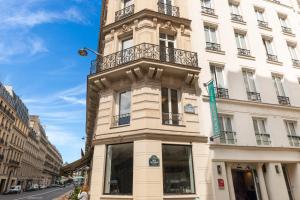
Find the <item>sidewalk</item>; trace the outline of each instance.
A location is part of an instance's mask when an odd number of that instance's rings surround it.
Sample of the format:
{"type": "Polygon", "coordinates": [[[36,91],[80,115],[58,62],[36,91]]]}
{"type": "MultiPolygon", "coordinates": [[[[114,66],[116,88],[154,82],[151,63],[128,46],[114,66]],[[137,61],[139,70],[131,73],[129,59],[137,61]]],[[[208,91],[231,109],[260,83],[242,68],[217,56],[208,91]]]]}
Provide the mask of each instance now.
{"type": "Polygon", "coordinates": [[[53,199],[54,200],[68,200],[68,196],[72,193],[73,189],[65,193],[57,198],[53,199]]]}

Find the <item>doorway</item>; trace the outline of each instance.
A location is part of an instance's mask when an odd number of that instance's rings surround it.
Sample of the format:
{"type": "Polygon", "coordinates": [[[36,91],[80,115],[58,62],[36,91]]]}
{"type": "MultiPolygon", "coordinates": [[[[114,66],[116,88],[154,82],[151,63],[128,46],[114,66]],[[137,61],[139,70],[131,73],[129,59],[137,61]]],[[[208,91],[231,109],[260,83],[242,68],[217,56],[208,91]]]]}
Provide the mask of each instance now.
{"type": "Polygon", "coordinates": [[[1,179],[0,186],[0,193],[4,192],[4,188],[6,179],[1,179]]]}
{"type": "Polygon", "coordinates": [[[289,197],[289,200],[294,200],[292,190],[291,184],[289,176],[288,169],[287,165],[282,165],[282,170],[283,172],[286,185],[289,197]]]}
{"type": "Polygon", "coordinates": [[[238,200],[261,200],[259,184],[258,184],[256,171],[252,169],[243,170],[241,169],[232,169],[232,176],[234,188],[235,195],[235,199],[238,200]]]}

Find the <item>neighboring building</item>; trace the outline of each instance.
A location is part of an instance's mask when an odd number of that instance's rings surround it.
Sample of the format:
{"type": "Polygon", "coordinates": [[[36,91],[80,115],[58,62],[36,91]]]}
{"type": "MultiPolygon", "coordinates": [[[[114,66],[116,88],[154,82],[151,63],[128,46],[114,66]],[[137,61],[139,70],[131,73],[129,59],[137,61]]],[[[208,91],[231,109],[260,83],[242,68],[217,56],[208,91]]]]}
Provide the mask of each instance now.
{"type": "Polygon", "coordinates": [[[0,171],[1,175],[0,186],[0,192],[4,192],[12,185],[20,184],[18,178],[18,174],[20,169],[20,165],[22,157],[24,150],[24,145],[26,142],[29,130],[28,118],[28,110],[22,101],[14,92],[11,87],[3,86],[0,82],[0,94],[1,110],[0,115],[2,119],[0,119],[1,124],[0,129],[1,134],[0,138],[2,146],[1,151],[1,166],[0,171]]]}
{"type": "Polygon", "coordinates": [[[244,0],[185,0],[134,0],[103,0],[103,4],[99,44],[99,52],[103,55],[95,61],[87,82],[88,86],[87,97],[86,152],[93,152],[90,177],[91,199],[177,199],[234,200],[300,200],[300,58],[298,43],[300,35],[300,3],[295,0],[270,1],[244,0]],[[204,85],[214,79],[218,116],[214,116],[215,134],[212,124],[210,107],[214,106],[204,85]]]}

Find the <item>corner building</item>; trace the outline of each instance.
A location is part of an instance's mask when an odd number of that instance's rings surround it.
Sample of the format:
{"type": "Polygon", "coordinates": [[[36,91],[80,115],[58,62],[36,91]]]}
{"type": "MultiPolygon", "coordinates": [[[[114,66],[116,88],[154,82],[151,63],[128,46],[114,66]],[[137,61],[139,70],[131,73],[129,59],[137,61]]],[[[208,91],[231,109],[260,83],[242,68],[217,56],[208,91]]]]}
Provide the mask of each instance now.
{"type": "Polygon", "coordinates": [[[235,1],[185,0],[150,0],[144,1],[124,0],[103,1],[99,47],[101,55],[93,63],[88,80],[87,109],[87,136],[86,151],[94,150],[91,166],[90,190],[91,199],[131,199],[160,200],[164,199],[247,200],[293,200],[300,199],[300,127],[300,76],[297,41],[300,34],[299,23],[299,4],[296,0],[272,1],[239,0],[235,1]],[[213,79],[217,101],[219,133],[215,135],[212,127],[209,96],[204,84],[213,79]]]}

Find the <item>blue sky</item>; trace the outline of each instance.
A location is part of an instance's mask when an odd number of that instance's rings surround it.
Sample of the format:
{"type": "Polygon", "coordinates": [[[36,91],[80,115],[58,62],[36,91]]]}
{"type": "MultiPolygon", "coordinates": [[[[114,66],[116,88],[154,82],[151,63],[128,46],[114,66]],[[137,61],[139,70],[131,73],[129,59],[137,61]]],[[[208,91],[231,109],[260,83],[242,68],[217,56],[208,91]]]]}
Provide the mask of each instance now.
{"type": "Polygon", "coordinates": [[[39,115],[47,133],[49,139],[59,149],[63,156],[64,161],[71,162],[80,158],[80,148],[84,148],[84,142],[81,138],[85,135],[85,110],[86,78],[89,71],[90,62],[95,56],[83,57],[78,57],[77,50],[82,47],[89,47],[97,50],[97,44],[99,28],[99,20],[101,4],[101,0],[0,0],[0,81],[7,85],[12,85],[17,94],[23,99],[29,110],[30,114],[39,115]]]}

